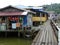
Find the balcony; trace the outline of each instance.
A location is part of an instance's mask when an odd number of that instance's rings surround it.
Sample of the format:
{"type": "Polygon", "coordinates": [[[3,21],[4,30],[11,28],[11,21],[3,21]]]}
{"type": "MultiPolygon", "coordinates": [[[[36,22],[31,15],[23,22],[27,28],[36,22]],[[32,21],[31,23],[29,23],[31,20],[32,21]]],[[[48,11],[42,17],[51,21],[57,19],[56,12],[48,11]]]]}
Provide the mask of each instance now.
{"type": "Polygon", "coordinates": [[[32,17],[32,21],[46,21],[47,18],[45,17],[32,17]]]}

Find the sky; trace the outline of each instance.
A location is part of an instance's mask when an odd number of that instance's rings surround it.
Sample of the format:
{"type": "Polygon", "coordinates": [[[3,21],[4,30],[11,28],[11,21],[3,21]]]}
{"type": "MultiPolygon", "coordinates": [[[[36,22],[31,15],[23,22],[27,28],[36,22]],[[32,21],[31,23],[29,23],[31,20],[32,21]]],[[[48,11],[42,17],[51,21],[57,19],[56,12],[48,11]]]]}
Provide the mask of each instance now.
{"type": "Polygon", "coordinates": [[[51,4],[56,3],[60,3],[60,0],[0,0],[0,8],[6,7],[6,6],[10,5],[14,6],[18,5],[31,6],[40,6],[48,4],[49,4],[53,3],[51,4]]]}

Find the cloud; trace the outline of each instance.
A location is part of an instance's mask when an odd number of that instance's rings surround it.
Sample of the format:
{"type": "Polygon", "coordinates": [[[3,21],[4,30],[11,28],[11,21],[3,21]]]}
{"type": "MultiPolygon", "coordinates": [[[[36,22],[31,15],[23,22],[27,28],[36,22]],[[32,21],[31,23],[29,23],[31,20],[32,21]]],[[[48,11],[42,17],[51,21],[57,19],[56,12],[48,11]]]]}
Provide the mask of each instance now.
{"type": "Polygon", "coordinates": [[[1,0],[0,3],[0,8],[10,5],[15,5],[13,6],[18,5],[32,6],[39,6],[48,4],[55,3],[60,3],[60,0],[1,0]]]}

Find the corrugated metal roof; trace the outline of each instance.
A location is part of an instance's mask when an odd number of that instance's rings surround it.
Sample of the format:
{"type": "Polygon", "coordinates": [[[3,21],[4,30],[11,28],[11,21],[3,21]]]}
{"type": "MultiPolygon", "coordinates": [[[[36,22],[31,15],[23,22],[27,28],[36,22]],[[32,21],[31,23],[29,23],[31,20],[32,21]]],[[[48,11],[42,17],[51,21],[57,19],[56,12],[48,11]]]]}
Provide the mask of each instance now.
{"type": "Polygon", "coordinates": [[[20,15],[27,15],[28,13],[29,12],[24,12],[20,15]]]}
{"type": "Polygon", "coordinates": [[[0,16],[14,16],[14,15],[27,15],[28,14],[28,12],[34,13],[35,14],[36,13],[29,10],[29,11],[25,9],[19,9],[19,8],[17,8],[10,5],[10,6],[8,6],[0,9],[0,16]],[[9,9],[12,8],[12,9],[16,9],[20,11],[12,11],[12,12],[11,11],[9,12],[9,11],[6,12],[6,11],[4,11],[5,9],[9,9]],[[3,11],[2,11],[3,10],[3,11]],[[22,11],[23,10],[23,11],[22,11]]]}
{"type": "Polygon", "coordinates": [[[0,16],[13,16],[18,15],[16,16],[21,15],[27,15],[28,12],[0,12],[0,16]]]}
{"type": "Polygon", "coordinates": [[[0,11],[5,9],[8,8],[13,8],[24,11],[26,10],[22,9],[9,5],[9,6],[1,8],[0,7],[0,11]]]}
{"type": "Polygon", "coordinates": [[[0,10],[0,16],[10,16],[21,15],[27,15],[28,12],[23,9],[19,9],[15,7],[11,6],[6,6],[8,7],[5,7],[1,9],[0,10]],[[20,11],[13,11],[12,12],[10,11],[5,12],[7,11],[1,11],[5,9],[10,9],[11,8],[16,9],[20,11]],[[23,10],[23,11],[22,12],[22,10],[23,10]]]}

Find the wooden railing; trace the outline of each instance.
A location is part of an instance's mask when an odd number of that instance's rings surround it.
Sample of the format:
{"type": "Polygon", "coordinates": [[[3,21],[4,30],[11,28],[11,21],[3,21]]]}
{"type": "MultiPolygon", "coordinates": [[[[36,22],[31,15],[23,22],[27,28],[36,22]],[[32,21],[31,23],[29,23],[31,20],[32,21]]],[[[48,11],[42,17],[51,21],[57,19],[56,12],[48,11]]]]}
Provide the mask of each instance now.
{"type": "Polygon", "coordinates": [[[54,21],[52,19],[50,23],[52,27],[57,39],[58,39],[58,29],[54,21]]]}

